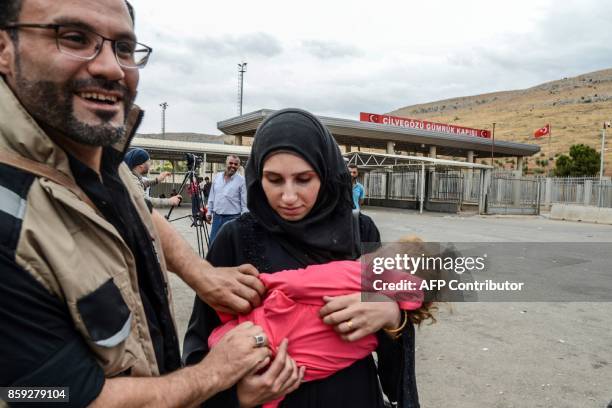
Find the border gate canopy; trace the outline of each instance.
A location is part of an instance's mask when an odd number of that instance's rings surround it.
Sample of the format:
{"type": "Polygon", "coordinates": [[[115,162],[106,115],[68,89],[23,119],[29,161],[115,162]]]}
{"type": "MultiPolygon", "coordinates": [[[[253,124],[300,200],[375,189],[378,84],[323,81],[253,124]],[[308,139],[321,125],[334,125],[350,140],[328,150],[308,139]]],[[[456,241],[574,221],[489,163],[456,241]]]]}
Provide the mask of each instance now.
{"type": "Polygon", "coordinates": [[[426,157],[390,154],[361,152],[349,152],[342,155],[349,160],[347,164],[354,164],[361,168],[376,168],[402,166],[419,166],[423,165],[430,166],[435,166],[436,168],[457,169],[465,168],[468,169],[492,169],[492,166],[475,163],[465,162],[450,160],[426,157]]]}
{"type": "Polygon", "coordinates": [[[185,160],[185,153],[191,153],[204,158],[205,162],[212,163],[224,163],[227,156],[231,154],[236,155],[245,163],[250,153],[250,146],[229,145],[217,143],[210,143],[190,142],[162,139],[153,139],[136,137],[132,140],[131,147],[138,147],[147,150],[152,159],[159,160],[185,160]]]}
{"type": "MultiPolygon", "coordinates": [[[[387,142],[394,142],[395,151],[428,153],[430,146],[436,146],[438,155],[449,156],[467,156],[468,151],[473,151],[476,158],[490,158],[493,150],[494,157],[505,157],[530,156],[539,152],[541,148],[537,145],[489,139],[465,135],[451,134],[436,131],[406,128],[385,124],[373,123],[347,119],[317,116],[330,131],[338,144],[380,149],[387,149],[387,142]]],[[[263,109],[228,119],[217,123],[218,129],[228,135],[247,136],[253,136],[260,123],[268,116],[276,111],[263,109]]]]}

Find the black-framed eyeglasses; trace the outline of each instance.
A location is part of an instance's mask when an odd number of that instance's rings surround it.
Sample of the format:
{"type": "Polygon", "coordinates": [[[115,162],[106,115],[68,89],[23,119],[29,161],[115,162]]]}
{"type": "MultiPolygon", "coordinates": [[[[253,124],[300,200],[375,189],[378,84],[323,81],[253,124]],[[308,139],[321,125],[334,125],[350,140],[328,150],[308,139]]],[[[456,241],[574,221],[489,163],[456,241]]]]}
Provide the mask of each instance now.
{"type": "Polygon", "coordinates": [[[96,58],[102,50],[105,41],[110,42],[118,63],[121,67],[129,69],[143,68],[146,64],[153,49],[150,47],[132,40],[126,39],[116,40],[105,37],[100,34],[77,25],[63,24],[11,23],[0,28],[4,30],[27,28],[34,28],[55,30],[55,35],[57,47],[60,52],[66,55],[85,61],[90,61],[96,58]]]}

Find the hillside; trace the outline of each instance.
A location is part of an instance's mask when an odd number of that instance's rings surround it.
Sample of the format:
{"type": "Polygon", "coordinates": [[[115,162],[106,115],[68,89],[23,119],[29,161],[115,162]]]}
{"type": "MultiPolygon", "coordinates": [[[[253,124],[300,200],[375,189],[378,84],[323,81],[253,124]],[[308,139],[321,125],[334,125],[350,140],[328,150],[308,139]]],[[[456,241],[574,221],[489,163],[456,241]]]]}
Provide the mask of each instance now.
{"type": "MultiPolygon", "coordinates": [[[[492,122],[496,122],[495,139],[540,144],[543,153],[530,158],[528,162],[531,169],[538,167],[537,161],[549,155],[553,156],[567,152],[572,144],[581,143],[594,147],[599,153],[601,146],[601,130],[603,122],[612,120],[612,68],[569,78],[565,78],[521,90],[498,92],[472,96],[454,98],[428,103],[403,107],[388,114],[478,128],[492,129],[492,122]],[[549,151],[547,136],[534,141],[533,132],[547,123],[551,123],[552,135],[549,151]]],[[[612,129],[608,129],[606,137],[607,151],[605,157],[607,175],[612,175],[612,129]]]]}

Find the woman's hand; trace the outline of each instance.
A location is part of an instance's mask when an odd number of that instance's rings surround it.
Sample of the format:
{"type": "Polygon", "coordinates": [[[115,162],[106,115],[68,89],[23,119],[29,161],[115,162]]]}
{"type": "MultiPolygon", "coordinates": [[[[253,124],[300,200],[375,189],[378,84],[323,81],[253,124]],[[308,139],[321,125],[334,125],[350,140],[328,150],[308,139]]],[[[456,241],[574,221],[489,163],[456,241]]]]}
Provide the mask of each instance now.
{"type": "Polygon", "coordinates": [[[284,339],[281,343],[276,356],[266,371],[258,374],[258,371],[262,369],[268,361],[265,361],[240,380],[237,385],[237,393],[241,408],[250,407],[254,407],[270,401],[275,400],[297,389],[302,381],[304,376],[305,370],[304,366],[298,368],[295,362],[287,353],[288,340],[284,339]]]}
{"type": "Polygon", "coordinates": [[[398,327],[401,322],[401,314],[397,302],[391,301],[387,298],[381,295],[377,295],[379,298],[372,297],[372,301],[364,302],[361,301],[361,293],[353,293],[355,294],[333,297],[323,297],[326,305],[320,309],[320,314],[325,324],[332,325],[341,338],[350,342],[358,340],[383,328],[392,329],[398,327]]]}

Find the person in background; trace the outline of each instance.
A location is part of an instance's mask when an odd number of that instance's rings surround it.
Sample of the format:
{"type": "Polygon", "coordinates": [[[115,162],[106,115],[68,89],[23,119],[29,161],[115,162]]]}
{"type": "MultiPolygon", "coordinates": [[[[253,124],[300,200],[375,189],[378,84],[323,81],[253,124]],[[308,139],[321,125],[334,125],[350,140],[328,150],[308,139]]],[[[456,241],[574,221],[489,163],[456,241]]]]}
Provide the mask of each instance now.
{"type": "Polygon", "coordinates": [[[362,184],[357,181],[359,175],[357,165],[351,164],[348,166],[351,177],[352,183],[352,193],[353,201],[355,209],[360,210],[360,208],[363,204],[365,195],[365,190],[362,184]]]}
{"type": "Polygon", "coordinates": [[[138,148],[133,148],[126,153],[124,160],[132,172],[133,180],[138,188],[142,190],[142,194],[145,199],[152,207],[156,208],[176,206],[180,204],[181,199],[178,195],[168,198],[159,198],[151,197],[146,194],[146,190],[152,186],[158,184],[167,178],[172,173],[168,172],[163,172],[154,178],[151,179],[145,178],[150,169],[150,156],[144,149],[138,148]]]}
{"type": "Polygon", "coordinates": [[[237,172],[240,166],[240,159],[235,155],[229,155],[226,159],[226,168],[224,172],[217,173],[213,180],[209,195],[207,209],[207,221],[212,223],[209,242],[212,243],[221,227],[226,223],[238,217],[247,211],[247,202],[245,178],[237,172]]]}
{"type": "Polygon", "coordinates": [[[203,194],[205,202],[207,202],[210,194],[210,190],[212,185],[208,176],[206,176],[205,178],[204,176],[204,181],[200,184],[200,188],[203,194]]]}

